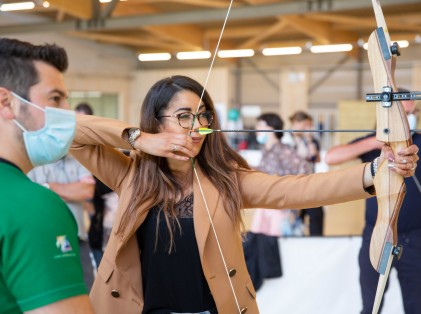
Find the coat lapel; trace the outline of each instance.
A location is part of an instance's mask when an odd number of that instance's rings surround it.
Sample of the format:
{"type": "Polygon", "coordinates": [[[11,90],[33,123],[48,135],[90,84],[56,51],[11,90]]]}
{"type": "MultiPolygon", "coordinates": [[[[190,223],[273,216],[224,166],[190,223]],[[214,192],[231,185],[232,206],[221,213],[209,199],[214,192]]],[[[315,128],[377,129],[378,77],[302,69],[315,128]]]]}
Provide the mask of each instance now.
{"type": "Polygon", "coordinates": [[[194,199],[194,207],[193,211],[195,234],[200,256],[202,258],[207,237],[210,231],[211,225],[209,216],[213,219],[219,200],[219,192],[215,187],[203,173],[198,166],[196,166],[197,174],[200,181],[198,181],[195,175],[193,179],[194,199]],[[207,205],[209,210],[209,215],[206,206],[207,205]]]}

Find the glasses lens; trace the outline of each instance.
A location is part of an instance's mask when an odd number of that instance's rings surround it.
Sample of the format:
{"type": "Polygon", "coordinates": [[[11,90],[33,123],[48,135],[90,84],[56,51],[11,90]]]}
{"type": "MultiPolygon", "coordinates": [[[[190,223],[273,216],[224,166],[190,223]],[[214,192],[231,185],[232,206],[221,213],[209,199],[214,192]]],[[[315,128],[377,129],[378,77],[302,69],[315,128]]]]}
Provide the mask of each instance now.
{"type": "Polygon", "coordinates": [[[211,124],[213,120],[213,112],[211,111],[207,111],[200,113],[198,117],[199,121],[199,123],[203,126],[207,126],[211,125],[211,124]]]}
{"type": "Polygon", "coordinates": [[[191,113],[183,113],[179,115],[178,114],[178,118],[180,126],[184,128],[190,129],[192,126],[193,119],[194,115],[191,113]]]}

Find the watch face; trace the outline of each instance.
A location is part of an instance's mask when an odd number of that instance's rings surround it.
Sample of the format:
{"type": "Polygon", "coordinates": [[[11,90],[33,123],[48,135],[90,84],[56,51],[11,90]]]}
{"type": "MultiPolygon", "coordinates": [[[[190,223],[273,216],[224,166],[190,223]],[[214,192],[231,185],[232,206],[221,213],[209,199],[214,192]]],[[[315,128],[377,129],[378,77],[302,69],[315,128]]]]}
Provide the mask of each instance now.
{"type": "Polygon", "coordinates": [[[138,129],[131,129],[130,131],[130,135],[129,137],[130,141],[134,141],[139,135],[140,134],[140,130],[138,129]]]}

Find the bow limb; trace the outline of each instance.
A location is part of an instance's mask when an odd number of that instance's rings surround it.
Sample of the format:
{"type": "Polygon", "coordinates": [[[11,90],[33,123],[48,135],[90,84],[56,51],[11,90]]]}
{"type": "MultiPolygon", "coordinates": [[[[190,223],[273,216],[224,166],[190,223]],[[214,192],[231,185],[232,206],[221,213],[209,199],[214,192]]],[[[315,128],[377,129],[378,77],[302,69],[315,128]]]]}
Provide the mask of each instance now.
{"type": "MultiPolygon", "coordinates": [[[[378,28],[371,35],[368,42],[368,55],[373,78],[375,91],[384,94],[384,102],[377,102],[376,107],[377,126],[376,135],[377,140],[389,145],[396,156],[399,150],[412,144],[411,136],[405,111],[399,101],[393,101],[387,98],[390,93],[398,91],[394,78],[396,56],[391,53],[391,44],[384,17],[378,0],[372,0],[378,28]]],[[[374,180],[378,203],[378,213],[370,244],[370,260],[373,266],[380,275],[373,309],[373,313],[377,313],[381,303],[384,289],[393,259],[400,254],[400,249],[397,245],[397,224],[399,212],[405,195],[406,187],[402,176],[389,170],[388,161],[384,159],[379,167],[374,180]]]]}

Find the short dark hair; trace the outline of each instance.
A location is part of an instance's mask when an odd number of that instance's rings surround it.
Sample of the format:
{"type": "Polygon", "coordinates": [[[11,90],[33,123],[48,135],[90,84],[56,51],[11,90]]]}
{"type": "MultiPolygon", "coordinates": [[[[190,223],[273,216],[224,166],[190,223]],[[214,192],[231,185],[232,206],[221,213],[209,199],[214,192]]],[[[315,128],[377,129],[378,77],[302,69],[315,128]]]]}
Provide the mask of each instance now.
{"type": "Polygon", "coordinates": [[[42,61],[52,66],[62,73],[66,71],[68,67],[68,58],[65,49],[54,44],[34,45],[30,43],[8,38],[0,38],[0,86],[1,86],[13,91],[22,97],[27,98],[30,87],[38,83],[39,77],[33,61],[42,61]]]}
{"type": "Polygon", "coordinates": [[[314,121],[313,120],[312,116],[307,113],[303,111],[298,111],[289,117],[290,122],[298,122],[306,120],[314,121]]]}
{"type": "MultiPolygon", "coordinates": [[[[261,115],[256,119],[258,120],[265,121],[267,125],[271,127],[276,130],[282,130],[284,126],[284,123],[282,119],[278,114],[274,113],[266,113],[261,115]]],[[[283,133],[281,132],[276,132],[275,134],[278,139],[281,139],[283,135],[283,133]]]]}
{"type": "Polygon", "coordinates": [[[80,103],[76,106],[75,111],[80,112],[82,112],[87,115],[93,115],[93,110],[89,103],[84,102],[82,103],[80,103]]]}

